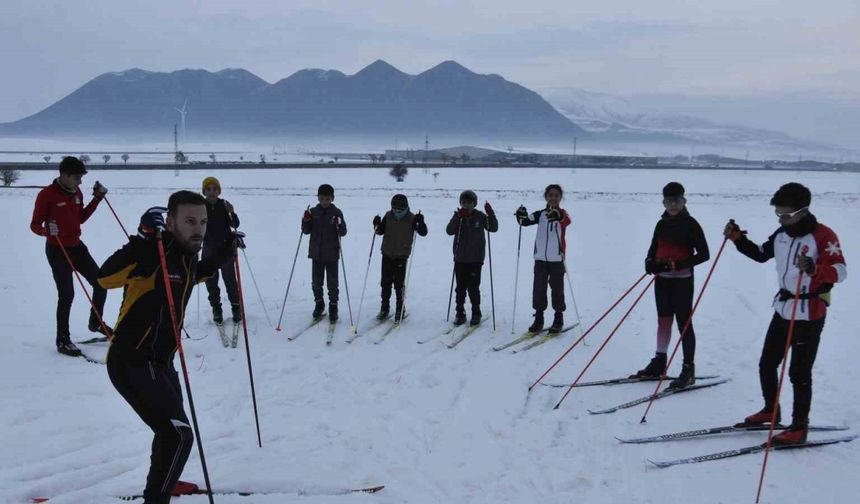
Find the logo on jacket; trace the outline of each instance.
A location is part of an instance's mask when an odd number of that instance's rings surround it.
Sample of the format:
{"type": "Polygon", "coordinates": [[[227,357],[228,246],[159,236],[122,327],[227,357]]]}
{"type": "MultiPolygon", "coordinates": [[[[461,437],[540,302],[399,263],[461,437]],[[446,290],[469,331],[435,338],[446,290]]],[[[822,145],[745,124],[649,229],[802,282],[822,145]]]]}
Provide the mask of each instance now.
{"type": "Polygon", "coordinates": [[[829,242],[828,240],[828,245],[826,249],[825,249],[831,256],[836,255],[841,255],[841,249],[838,242],[829,242]]]}
{"type": "Polygon", "coordinates": [[[75,199],[75,204],[77,205],[81,205],[82,203],[81,199],[77,197],[75,199]]]}
{"type": "Polygon", "coordinates": [[[168,276],[172,284],[173,283],[182,283],[183,280],[181,275],[173,274],[169,274],[168,276]]]}

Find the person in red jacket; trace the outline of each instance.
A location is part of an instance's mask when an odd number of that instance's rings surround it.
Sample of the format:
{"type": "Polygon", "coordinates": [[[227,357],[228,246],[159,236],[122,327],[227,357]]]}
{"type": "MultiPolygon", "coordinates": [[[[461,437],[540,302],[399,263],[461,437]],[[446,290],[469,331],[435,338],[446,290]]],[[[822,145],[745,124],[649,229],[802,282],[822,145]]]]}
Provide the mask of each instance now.
{"type": "Polygon", "coordinates": [[[30,226],[33,233],[46,237],[46,254],[58,292],[58,300],[56,312],[56,340],[57,352],[77,357],[82,353],[70,340],[69,317],[74,294],[73,271],[60,246],[64,247],[75,268],[92,286],[92,295],[95,309],[91,309],[88,327],[90,331],[102,333],[101,316],[106,298],[106,290],[97,283],[98,266],[91,256],[87,247],[81,240],[81,226],[92,215],[107,192],[107,188],[97,181],[93,188],[93,199],[84,207],[81,189],[82,178],[87,172],[85,165],[78,158],[65,156],[59,165],[59,176],[48,186],[42,189],[37,196],[30,226]]]}
{"type": "Polygon", "coordinates": [[[745,418],[738,426],[769,424],[776,408],[776,422],[780,421],[781,414],[777,398],[778,379],[777,370],[782,360],[792,318],[795,322],[792,336],[789,375],[793,388],[794,396],[791,426],[773,438],[775,444],[795,444],[806,442],[812,393],[812,370],[824,325],[831,290],[834,284],[844,281],[847,276],[847,268],[838,237],[833,230],[818,221],[810,211],[811,192],[800,183],[789,183],[780,187],[770,201],[781,225],[763,244],[758,245],[751,241],[732,219],[725,225],[724,236],[733,241],[739,252],[760,263],[775,259],[779,289],[773,300],[774,314],[767,331],[759,363],[759,374],[764,402],[763,410],[745,418]],[[800,293],[796,308],[794,298],[800,280],[800,293]]]}

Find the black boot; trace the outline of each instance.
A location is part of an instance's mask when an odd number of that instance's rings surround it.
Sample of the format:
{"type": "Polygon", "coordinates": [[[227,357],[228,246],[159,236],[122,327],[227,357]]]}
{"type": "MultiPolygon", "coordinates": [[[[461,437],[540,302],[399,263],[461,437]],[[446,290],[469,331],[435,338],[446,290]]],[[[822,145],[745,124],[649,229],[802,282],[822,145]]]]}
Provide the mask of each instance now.
{"type": "Polygon", "coordinates": [[[674,389],[684,388],[691,385],[695,384],[695,368],[694,363],[684,363],[679,377],[671,381],[669,388],[674,389]]]}
{"type": "Polygon", "coordinates": [[[655,357],[651,359],[651,360],[647,366],[636,373],[630,376],[630,378],[641,378],[652,379],[659,378],[665,370],[667,359],[666,353],[656,353],[655,357]]]}
{"type": "Polygon", "coordinates": [[[57,342],[57,351],[62,354],[75,357],[83,355],[82,351],[70,340],[66,339],[57,342]]]}
{"type": "Polygon", "coordinates": [[[380,310],[376,317],[376,320],[381,322],[389,318],[390,314],[390,305],[388,300],[383,300],[381,304],[380,310]]]}
{"type": "Polygon", "coordinates": [[[455,318],[453,322],[454,326],[459,326],[465,324],[466,318],[465,310],[463,305],[457,305],[455,311],[455,318]]]}
{"type": "Polygon", "coordinates": [[[101,323],[97,320],[91,320],[88,325],[89,332],[99,333],[109,337],[113,334],[113,329],[105,323],[101,323]],[[104,331],[107,330],[107,333],[104,331]]]}
{"type": "Polygon", "coordinates": [[[329,303],[329,320],[332,324],[338,320],[338,305],[335,303],[329,303]]]}
{"type": "Polygon", "coordinates": [[[556,334],[561,332],[563,328],[564,323],[563,316],[563,312],[556,312],[554,315],[554,319],[552,324],[548,330],[548,333],[552,334],[556,334]]]}
{"type": "Polygon", "coordinates": [[[528,331],[532,333],[537,333],[543,330],[544,324],[544,319],[542,311],[537,311],[534,315],[534,320],[533,324],[529,327],[528,331]]]}
{"type": "Polygon", "coordinates": [[[394,318],[394,322],[399,324],[406,315],[402,296],[399,292],[396,299],[394,318]]]}
{"type": "Polygon", "coordinates": [[[233,321],[236,325],[237,324],[242,321],[241,305],[237,303],[238,304],[232,304],[231,307],[233,321]]]}
{"type": "Polygon", "coordinates": [[[315,301],[315,307],[312,313],[312,317],[315,321],[321,319],[325,310],[325,304],[323,300],[315,301]]]}
{"type": "Polygon", "coordinates": [[[480,324],[482,319],[482,314],[479,308],[477,308],[473,306],[472,311],[470,322],[470,326],[476,326],[480,324]]]}
{"type": "Polygon", "coordinates": [[[213,315],[213,319],[214,323],[219,325],[223,323],[223,312],[222,308],[220,304],[212,306],[213,315]]]}

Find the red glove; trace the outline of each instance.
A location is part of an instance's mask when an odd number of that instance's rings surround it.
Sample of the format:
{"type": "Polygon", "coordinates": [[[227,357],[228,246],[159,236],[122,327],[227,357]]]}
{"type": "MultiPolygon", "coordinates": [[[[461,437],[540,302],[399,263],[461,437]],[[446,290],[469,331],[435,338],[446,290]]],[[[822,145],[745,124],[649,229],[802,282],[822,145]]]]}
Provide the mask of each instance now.
{"type": "Polygon", "coordinates": [[[303,222],[308,222],[312,220],[312,218],[311,214],[309,210],[306,210],[303,215],[303,219],[302,217],[303,222]]]}
{"type": "Polygon", "coordinates": [[[457,214],[460,219],[462,219],[466,218],[469,214],[470,213],[468,209],[462,208],[457,209],[457,214]]]}
{"type": "Polygon", "coordinates": [[[489,201],[486,201],[484,206],[485,212],[485,213],[489,215],[494,213],[494,210],[489,201]]]}
{"type": "Polygon", "coordinates": [[[331,220],[332,224],[339,227],[340,226],[342,222],[341,218],[337,216],[333,216],[331,220]]]}

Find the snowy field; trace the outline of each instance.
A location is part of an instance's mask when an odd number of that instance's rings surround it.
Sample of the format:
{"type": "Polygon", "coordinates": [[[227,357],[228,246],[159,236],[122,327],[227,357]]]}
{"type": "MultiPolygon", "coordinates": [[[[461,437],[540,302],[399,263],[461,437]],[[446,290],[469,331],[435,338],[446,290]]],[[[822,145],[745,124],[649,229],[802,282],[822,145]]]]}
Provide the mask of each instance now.
{"type": "MultiPolygon", "coordinates": [[[[490,348],[511,339],[517,240],[513,211],[520,203],[537,210],[545,184],[560,183],[567,191],[563,205],[571,214],[568,261],[582,323],[587,327],[639,277],[655,223],[662,211],[660,189],[671,179],[686,185],[690,210],[706,231],[713,258],[696,272],[699,289],[721,243],[723,224],[732,216],[760,243],[778,226],[768,198],[782,182],[799,181],[813,189],[813,212],[840,235],[850,269],[848,281],[836,287],[816,365],[812,423],[848,425],[860,433],[858,306],[857,253],[860,248],[860,174],[563,170],[443,169],[437,179],[417,169],[398,184],[383,170],[194,171],[190,173],[97,171],[84,178],[86,199],[96,177],[110,189],[109,199],[130,231],[146,207],[165,204],[174,189],[199,190],[202,177],[215,174],[241,217],[250,263],[275,324],[299,236],[301,212],[316,201],[317,185],[332,183],[350,231],[343,241],[353,315],[357,314],[375,214],[385,212],[395,191],[407,193],[412,210],[424,212],[431,233],[417,242],[407,299],[411,315],[400,331],[376,346],[377,329],[346,345],[350,332],[346,296],[341,294],[341,320],[332,347],[325,347],[323,325],[288,343],[286,337],[307,324],[313,305],[304,239],[281,333],[269,326],[243,260],[242,268],[263,445],[257,448],[244,348],[223,349],[210,318],[205,292],[192,295],[185,325],[195,340],[183,340],[213,488],[274,493],[268,496],[215,498],[218,503],[499,503],[753,503],[762,455],[662,469],[649,468],[644,459],[668,460],[764,442],[766,432],[662,444],[620,445],[613,436],[634,437],[733,423],[762,407],[756,367],[777,283],[773,264],[758,265],[727,246],[695,319],[698,342],[697,372],[732,378],[727,384],[656,401],[645,426],[638,423],[645,406],[594,417],[585,410],[618,404],[651,393],[653,383],[576,389],[559,410],[551,410],[564,390],[539,386],[529,395],[526,389],[579,334],[578,330],[525,353],[493,352],[490,348]],[[453,350],[441,340],[420,346],[415,341],[444,331],[451,267],[451,239],[443,232],[463,189],[472,189],[496,207],[502,227],[492,238],[497,331],[488,323],[453,350]],[[376,495],[312,496],[297,493],[380,484],[387,488],[376,495]]],[[[143,490],[152,434],[113,388],[103,366],[56,354],[54,347],[56,292],[44,254],[44,240],[28,230],[36,189],[0,189],[0,209],[5,241],[0,269],[0,323],[5,351],[0,354],[3,448],[0,457],[0,502],[25,502],[36,496],[53,496],[52,503],[102,503],[143,490]]],[[[763,503],[849,503],[859,496],[860,441],[810,450],[774,452],[770,458],[763,503]]],[[[656,321],[653,295],[649,292],[583,379],[622,377],[644,366],[654,352],[656,321]]],[[[83,227],[83,238],[98,263],[123,244],[125,237],[105,204],[83,227]]],[[[571,382],[615,324],[632,296],[544,381],[571,382]]],[[[515,331],[519,335],[530,324],[531,252],[535,228],[525,228],[515,331]]],[[[378,309],[379,250],[375,250],[361,322],[365,327],[378,309]]],[[[78,289],[71,319],[72,340],[87,339],[87,301],[78,289]]],[[[48,185],[53,174],[25,171],[19,185],[48,185]]],[[[182,479],[203,483],[195,447],[182,479]]],[[[122,292],[109,290],[105,321],[115,322],[122,292]]],[[[484,266],[483,313],[490,314],[489,275],[484,266]]],[[[784,418],[790,418],[790,383],[783,392],[784,418]]],[[[107,347],[87,345],[88,354],[103,359],[107,347]]],[[[176,499],[189,504],[206,502],[205,495],[176,499]]],[[[567,321],[575,319],[568,293],[567,321]]],[[[811,439],[833,436],[812,432],[811,439]]]]}

